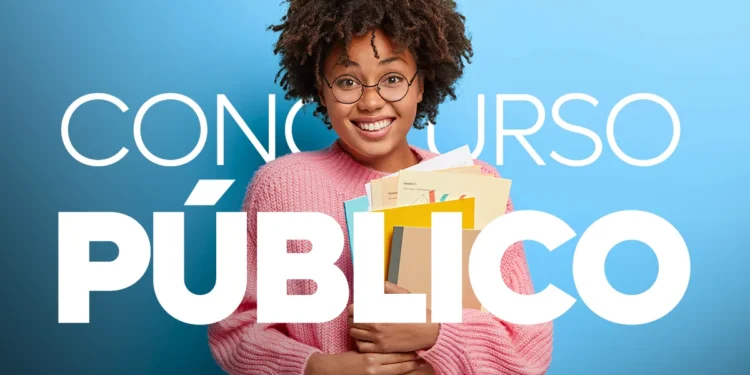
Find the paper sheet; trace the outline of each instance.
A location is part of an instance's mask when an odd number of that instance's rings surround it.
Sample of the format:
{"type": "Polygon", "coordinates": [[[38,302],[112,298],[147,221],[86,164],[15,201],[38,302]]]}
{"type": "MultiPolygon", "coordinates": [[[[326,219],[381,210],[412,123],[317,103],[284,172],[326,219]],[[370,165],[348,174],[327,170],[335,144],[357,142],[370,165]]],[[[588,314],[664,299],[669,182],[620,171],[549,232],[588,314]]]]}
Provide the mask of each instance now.
{"type": "MultiPolygon", "coordinates": [[[[427,160],[404,170],[427,171],[431,171],[466,166],[472,166],[474,163],[468,144],[460,147],[427,160]]],[[[368,198],[369,208],[372,209],[372,201],[371,184],[367,183],[365,186],[366,194],[368,198]]],[[[398,173],[394,173],[386,177],[399,175],[398,173]]]]}
{"type": "Polygon", "coordinates": [[[504,214],[510,193],[511,180],[484,175],[477,175],[458,173],[441,172],[409,171],[405,170],[398,173],[398,181],[397,205],[402,206],[456,200],[472,197],[476,199],[475,221],[476,229],[481,229],[494,219],[504,214]]]}
{"type": "MultiPolygon", "coordinates": [[[[371,191],[370,208],[373,210],[377,210],[385,208],[397,207],[398,175],[391,175],[393,176],[386,177],[371,181],[371,191]]],[[[472,165],[471,166],[459,167],[439,170],[435,172],[462,173],[480,175],[481,173],[481,165],[472,165]]]]}

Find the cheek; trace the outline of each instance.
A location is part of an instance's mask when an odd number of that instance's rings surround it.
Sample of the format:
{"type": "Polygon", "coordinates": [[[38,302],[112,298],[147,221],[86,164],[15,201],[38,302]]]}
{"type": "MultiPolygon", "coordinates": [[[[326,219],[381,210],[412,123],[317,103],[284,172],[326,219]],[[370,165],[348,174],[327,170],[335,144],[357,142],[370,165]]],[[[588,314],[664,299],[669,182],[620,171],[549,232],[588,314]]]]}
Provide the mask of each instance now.
{"type": "Polygon", "coordinates": [[[323,95],[325,101],[325,105],[328,116],[332,122],[336,119],[340,118],[341,110],[341,104],[337,102],[335,98],[331,95],[330,91],[326,90],[323,95]]]}
{"type": "Polygon", "coordinates": [[[336,102],[330,103],[327,107],[328,115],[332,124],[336,128],[340,128],[347,126],[345,122],[351,110],[350,106],[344,105],[336,102]]]}
{"type": "Polygon", "coordinates": [[[333,119],[334,118],[343,120],[347,115],[349,113],[349,109],[345,106],[338,103],[334,103],[336,104],[330,105],[328,107],[329,116],[333,119]]]}
{"type": "Polygon", "coordinates": [[[411,122],[415,119],[417,110],[417,102],[415,97],[408,96],[401,101],[394,103],[393,104],[394,109],[399,116],[403,121],[407,121],[411,122]]]}

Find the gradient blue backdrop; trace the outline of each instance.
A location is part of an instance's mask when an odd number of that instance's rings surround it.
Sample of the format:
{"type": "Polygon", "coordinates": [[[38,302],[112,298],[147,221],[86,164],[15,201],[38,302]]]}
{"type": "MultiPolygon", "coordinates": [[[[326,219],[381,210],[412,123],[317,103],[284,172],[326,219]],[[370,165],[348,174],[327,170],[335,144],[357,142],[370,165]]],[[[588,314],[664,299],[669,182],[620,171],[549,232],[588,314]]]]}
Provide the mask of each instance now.
{"type": "MultiPolygon", "coordinates": [[[[460,1],[476,51],[474,63],[468,67],[456,101],[443,105],[436,130],[436,144],[442,152],[464,144],[477,145],[477,94],[486,94],[486,141],[480,158],[495,164],[495,94],[528,93],[543,101],[548,119],[541,131],[528,139],[548,165],[538,166],[512,138],[507,138],[501,174],[514,180],[512,195],[517,209],[540,209],[566,220],[579,235],[595,220],[616,210],[635,209],[652,212],[666,218],[682,233],[690,249],[693,279],[681,304],[665,318],[645,326],[617,326],[598,317],[580,301],[555,323],[555,350],[550,374],[746,373],[739,358],[747,352],[748,271],[747,188],[748,86],[750,82],[750,28],[746,17],[750,9],[746,2],[722,0],[702,2],[632,0],[627,2],[460,1]],[[607,113],[621,97],[640,92],[656,93],[671,102],[681,118],[682,136],[676,152],[666,162],[651,168],[632,167],[616,158],[605,140],[607,113]],[[550,118],[554,99],[573,91],[593,95],[599,102],[597,108],[579,101],[563,107],[562,118],[594,130],[605,142],[603,155],[592,165],[578,169],[559,165],[548,156],[553,150],[570,158],[583,158],[594,150],[588,138],[561,130],[550,118]]],[[[119,211],[138,219],[150,234],[153,211],[183,211],[182,205],[198,178],[230,178],[238,180],[216,209],[237,211],[251,175],[264,162],[228,115],[225,166],[216,167],[216,96],[224,93],[267,146],[268,94],[277,94],[277,155],[289,153],[282,129],[290,104],[273,81],[278,62],[271,49],[275,36],[265,28],[284,14],[279,1],[46,1],[4,2],[0,7],[1,76],[3,209],[1,273],[3,373],[220,373],[207,348],[205,327],[178,323],[161,309],[153,293],[151,268],[139,283],[122,292],[93,294],[90,325],[57,324],[57,213],[61,211],[119,211]],[[150,164],[137,152],[131,130],[137,108],[152,96],[167,92],[182,93],[199,103],[209,119],[209,141],[200,156],[186,167],[166,168],[150,164]],[[131,109],[123,114],[107,102],[85,105],[73,117],[71,137],[78,150],[91,157],[107,157],[123,146],[131,149],[126,158],[112,167],[94,168],[78,164],[63,148],[59,126],[65,110],[79,96],[97,91],[121,98],[131,109]]],[[[640,102],[627,107],[618,118],[615,137],[629,155],[646,159],[662,153],[671,138],[668,114],[654,103],[640,102]]],[[[186,105],[163,102],[146,114],[143,137],[152,152],[167,159],[183,156],[196,144],[199,123],[186,105]]],[[[214,285],[214,208],[190,208],[186,214],[186,284],[195,293],[207,293],[214,285]]],[[[656,258],[644,244],[618,244],[607,260],[608,277],[613,285],[627,294],[645,291],[656,278],[656,258]]],[[[529,262],[537,289],[553,283],[577,298],[570,265],[577,238],[551,254],[534,243],[527,243],[529,262]]],[[[296,118],[293,136],[302,151],[325,147],[335,138],[307,109],[296,118]]],[[[532,106],[521,103],[507,106],[505,121],[509,128],[527,128],[536,120],[532,106]]],[[[114,260],[117,248],[101,244],[92,249],[93,260],[114,260]]],[[[427,131],[413,131],[409,141],[427,148],[427,131]]]]}

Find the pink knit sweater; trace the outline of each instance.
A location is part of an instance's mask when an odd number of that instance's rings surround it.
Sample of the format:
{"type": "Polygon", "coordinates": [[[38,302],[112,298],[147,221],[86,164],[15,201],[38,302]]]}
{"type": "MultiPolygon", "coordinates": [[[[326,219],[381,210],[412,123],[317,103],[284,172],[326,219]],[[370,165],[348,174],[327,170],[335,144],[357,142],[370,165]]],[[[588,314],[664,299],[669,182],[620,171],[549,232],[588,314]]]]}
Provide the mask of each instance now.
{"type": "MultiPolygon", "coordinates": [[[[349,303],[352,303],[352,269],[343,208],[343,201],[365,195],[364,185],[371,180],[388,175],[359,164],[335,143],[323,150],[286,155],[262,166],[256,173],[248,189],[244,208],[248,214],[248,284],[244,300],[237,310],[228,318],[209,327],[208,334],[210,348],[218,364],[226,371],[233,374],[280,374],[303,375],[308,357],[315,352],[329,354],[357,349],[348,333],[347,314],[346,309],[334,320],[319,324],[256,324],[256,237],[254,220],[257,212],[280,211],[322,212],[336,219],[344,230],[345,247],[337,264],[346,276],[350,285],[349,303]]],[[[501,321],[489,313],[465,309],[462,324],[441,324],[437,341],[431,348],[417,352],[420,356],[432,365],[437,375],[508,374],[538,374],[546,372],[551,360],[552,342],[552,323],[522,327],[501,321]]],[[[519,293],[529,294],[533,292],[522,244],[518,242],[507,252],[501,265],[502,274],[508,286],[519,293]]],[[[288,293],[293,294],[314,294],[314,283],[294,280],[288,282],[288,293]]],[[[291,241],[289,252],[305,252],[308,242],[291,241]]],[[[437,156],[428,151],[411,147],[421,161],[437,156]]],[[[497,176],[497,170],[482,161],[476,161],[482,168],[483,173],[497,176]]],[[[509,201],[508,211],[513,209],[509,201]]]]}

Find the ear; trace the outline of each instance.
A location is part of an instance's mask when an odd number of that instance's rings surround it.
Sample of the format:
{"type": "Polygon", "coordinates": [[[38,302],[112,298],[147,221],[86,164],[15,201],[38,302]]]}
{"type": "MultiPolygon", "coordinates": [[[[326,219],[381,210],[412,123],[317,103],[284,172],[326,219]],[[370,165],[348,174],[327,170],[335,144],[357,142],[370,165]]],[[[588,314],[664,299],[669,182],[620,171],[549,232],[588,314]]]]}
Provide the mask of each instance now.
{"type": "Polygon", "coordinates": [[[319,101],[322,106],[326,107],[326,99],[324,93],[323,87],[319,82],[317,86],[318,88],[318,93],[319,101]]]}
{"type": "Polygon", "coordinates": [[[417,97],[417,103],[421,103],[423,99],[424,87],[423,81],[421,73],[420,73],[417,78],[417,90],[418,88],[417,97]]]}

